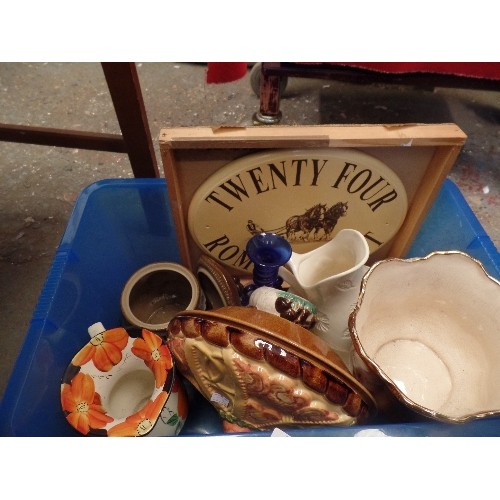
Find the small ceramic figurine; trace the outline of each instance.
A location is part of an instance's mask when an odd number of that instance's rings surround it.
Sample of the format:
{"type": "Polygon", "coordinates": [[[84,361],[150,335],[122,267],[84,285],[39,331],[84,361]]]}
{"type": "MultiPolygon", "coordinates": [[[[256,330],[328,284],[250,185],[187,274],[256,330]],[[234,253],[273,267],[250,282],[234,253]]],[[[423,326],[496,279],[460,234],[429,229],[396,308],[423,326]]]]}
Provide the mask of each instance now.
{"type": "Polygon", "coordinates": [[[309,301],[292,293],[274,288],[263,286],[254,290],[249,299],[249,306],[253,306],[260,310],[274,314],[299,325],[309,330],[315,327],[318,321],[318,315],[317,308],[309,301]]]}

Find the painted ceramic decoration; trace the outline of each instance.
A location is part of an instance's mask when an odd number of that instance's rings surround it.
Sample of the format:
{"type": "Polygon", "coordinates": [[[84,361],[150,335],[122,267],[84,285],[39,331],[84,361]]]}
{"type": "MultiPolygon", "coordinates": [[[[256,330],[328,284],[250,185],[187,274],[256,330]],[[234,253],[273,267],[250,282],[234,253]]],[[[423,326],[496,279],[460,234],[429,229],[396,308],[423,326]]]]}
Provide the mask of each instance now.
{"type": "Polygon", "coordinates": [[[309,301],[290,292],[266,286],[255,289],[250,296],[249,305],[255,307],[260,310],[279,316],[310,330],[316,326],[318,322],[318,312],[316,307],[309,301]]]}
{"type": "Polygon", "coordinates": [[[206,309],[214,309],[225,306],[232,305],[241,305],[241,300],[240,296],[243,286],[224,269],[218,262],[204,254],[199,257],[196,275],[206,300],[206,309]]]}
{"type": "Polygon", "coordinates": [[[500,415],[500,363],[500,282],[488,275],[479,261],[462,252],[450,251],[446,252],[434,252],[423,258],[383,260],[373,265],[363,279],[361,292],[356,306],[350,317],[350,327],[355,349],[355,373],[371,390],[384,414],[395,419],[407,418],[410,414],[427,417],[449,423],[461,423],[494,415],[500,415]]]}
{"type": "Polygon", "coordinates": [[[91,339],[73,358],[64,374],[61,386],[61,407],[68,423],[83,435],[112,436],[174,436],[180,432],[187,417],[187,395],[180,379],[176,374],[171,354],[164,340],[154,333],[144,329],[133,329],[115,328],[106,330],[99,323],[89,328],[91,339]]]}
{"type": "Polygon", "coordinates": [[[332,349],[318,337],[300,326],[273,314],[246,306],[230,306],[211,311],[185,311],[178,314],[168,325],[168,343],[180,371],[216,409],[224,420],[244,428],[263,429],[275,427],[300,427],[324,425],[352,425],[364,423],[376,414],[375,402],[367,390],[349,372],[342,361],[332,349]]]}
{"type": "Polygon", "coordinates": [[[251,235],[264,232],[277,234],[287,239],[295,252],[304,253],[324,244],[336,235],[341,229],[352,228],[362,233],[368,241],[371,253],[381,248],[393,238],[405,219],[408,202],[404,185],[392,169],[375,157],[354,149],[330,148],[331,149],[275,150],[250,154],[227,164],[201,184],[193,195],[188,212],[188,225],[191,236],[202,251],[241,274],[251,274],[252,263],[244,250],[251,235]]]}

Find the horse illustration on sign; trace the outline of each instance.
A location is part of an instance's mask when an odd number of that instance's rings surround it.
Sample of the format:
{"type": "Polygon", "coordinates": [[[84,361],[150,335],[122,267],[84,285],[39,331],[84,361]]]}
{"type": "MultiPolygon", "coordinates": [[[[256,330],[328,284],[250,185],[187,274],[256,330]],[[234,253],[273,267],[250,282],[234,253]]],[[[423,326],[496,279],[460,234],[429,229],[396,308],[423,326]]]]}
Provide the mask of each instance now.
{"type": "Polygon", "coordinates": [[[261,232],[272,232],[284,237],[289,241],[311,241],[328,240],[332,233],[340,218],[346,215],[348,208],[348,202],[339,202],[328,208],[327,204],[319,203],[305,210],[304,214],[298,215],[293,215],[288,218],[283,226],[273,229],[264,229],[258,225],[253,220],[249,219],[246,228],[252,234],[257,234],[261,232]]]}

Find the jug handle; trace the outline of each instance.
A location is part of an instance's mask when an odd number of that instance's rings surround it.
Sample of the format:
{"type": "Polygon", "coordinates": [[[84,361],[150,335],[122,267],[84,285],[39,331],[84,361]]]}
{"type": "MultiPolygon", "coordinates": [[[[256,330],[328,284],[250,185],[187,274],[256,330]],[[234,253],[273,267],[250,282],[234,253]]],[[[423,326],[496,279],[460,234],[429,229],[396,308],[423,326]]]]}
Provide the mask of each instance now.
{"type": "Polygon", "coordinates": [[[294,294],[306,298],[306,293],[293,274],[289,270],[282,266],[280,266],[278,272],[279,276],[290,285],[293,290],[294,294]]]}

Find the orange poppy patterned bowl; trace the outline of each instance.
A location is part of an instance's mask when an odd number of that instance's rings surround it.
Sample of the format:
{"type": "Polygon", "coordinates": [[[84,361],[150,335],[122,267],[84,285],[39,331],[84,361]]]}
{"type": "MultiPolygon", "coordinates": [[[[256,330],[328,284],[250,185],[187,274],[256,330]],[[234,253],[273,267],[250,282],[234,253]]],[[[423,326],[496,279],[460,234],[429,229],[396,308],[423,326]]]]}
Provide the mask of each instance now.
{"type": "Polygon", "coordinates": [[[90,340],[72,359],[64,374],[61,385],[61,407],[68,423],[83,435],[106,436],[174,436],[179,434],[187,417],[187,395],[181,380],[177,375],[170,351],[164,340],[149,330],[137,328],[115,328],[106,330],[100,322],[89,327],[90,340]]]}

